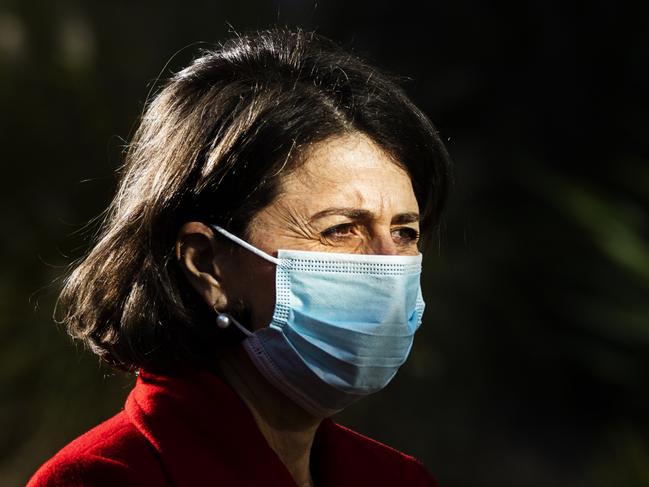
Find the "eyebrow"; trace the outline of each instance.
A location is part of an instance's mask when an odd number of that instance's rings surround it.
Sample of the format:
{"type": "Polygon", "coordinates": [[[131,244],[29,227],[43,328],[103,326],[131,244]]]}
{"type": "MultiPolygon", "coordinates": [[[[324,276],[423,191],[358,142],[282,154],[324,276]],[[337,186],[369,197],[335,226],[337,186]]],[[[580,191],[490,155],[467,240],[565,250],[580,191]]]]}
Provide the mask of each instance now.
{"type": "MultiPolygon", "coordinates": [[[[331,207],[317,212],[310,217],[309,223],[311,223],[318,219],[328,216],[335,215],[341,215],[354,220],[368,220],[374,218],[374,213],[370,211],[351,207],[331,207]]],[[[390,222],[393,224],[402,224],[419,222],[420,217],[418,213],[414,212],[408,212],[395,215],[390,222]]]]}

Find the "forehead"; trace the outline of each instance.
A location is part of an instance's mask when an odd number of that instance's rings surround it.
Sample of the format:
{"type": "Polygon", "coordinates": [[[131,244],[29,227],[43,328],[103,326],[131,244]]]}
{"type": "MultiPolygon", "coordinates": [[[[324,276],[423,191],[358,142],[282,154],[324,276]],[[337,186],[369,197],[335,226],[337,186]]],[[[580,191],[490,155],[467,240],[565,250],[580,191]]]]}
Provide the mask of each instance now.
{"type": "Polygon", "coordinates": [[[284,202],[293,201],[311,208],[327,205],[354,206],[376,212],[384,211],[399,212],[417,212],[418,208],[410,177],[407,172],[396,163],[394,159],[368,137],[357,133],[329,139],[314,146],[306,152],[304,163],[285,177],[282,184],[284,202]]]}

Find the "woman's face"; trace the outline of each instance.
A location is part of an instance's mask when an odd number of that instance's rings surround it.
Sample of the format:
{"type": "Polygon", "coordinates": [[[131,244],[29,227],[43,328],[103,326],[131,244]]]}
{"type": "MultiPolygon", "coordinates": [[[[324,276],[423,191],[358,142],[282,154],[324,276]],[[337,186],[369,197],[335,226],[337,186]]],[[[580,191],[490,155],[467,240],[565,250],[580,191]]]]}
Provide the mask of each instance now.
{"type": "MultiPolygon", "coordinates": [[[[396,255],[416,255],[419,232],[419,210],[409,175],[367,137],[360,133],[331,139],[314,146],[306,156],[305,162],[282,181],[280,196],[255,216],[249,226],[249,242],[266,253],[276,256],[278,249],[304,250],[326,252],[396,255]]],[[[230,271],[222,272],[223,284],[229,296],[235,296],[246,308],[250,326],[254,330],[267,326],[272,317],[275,303],[275,266],[246,250],[239,247],[235,252],[233,266],[228,266],[230,271]]]]}

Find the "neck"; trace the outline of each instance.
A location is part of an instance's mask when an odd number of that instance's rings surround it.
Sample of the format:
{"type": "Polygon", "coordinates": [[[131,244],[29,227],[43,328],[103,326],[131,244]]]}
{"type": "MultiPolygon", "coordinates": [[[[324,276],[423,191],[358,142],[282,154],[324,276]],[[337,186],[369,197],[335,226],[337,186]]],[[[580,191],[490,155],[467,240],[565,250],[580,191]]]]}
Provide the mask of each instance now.
{"type": "Polygon", "coordinates": [[[298,406],[267,382],[254,366],[243,348],[239,346],[223,354],[219,363],[219,368],[224,379],[242,399],[250,410],[261,432],[270,446],[292,475],[298,486],[313,487],[313,482],[310,472],[310,455],[315,433],[322,419],[311,415],[298,406]]]}

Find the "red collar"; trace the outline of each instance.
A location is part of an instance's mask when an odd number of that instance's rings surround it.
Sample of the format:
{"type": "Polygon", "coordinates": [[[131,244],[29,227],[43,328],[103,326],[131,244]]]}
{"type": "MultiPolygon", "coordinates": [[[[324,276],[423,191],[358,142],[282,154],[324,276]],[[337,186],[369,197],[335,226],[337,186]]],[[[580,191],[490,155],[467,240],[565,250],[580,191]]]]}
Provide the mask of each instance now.
{"type": "MultiPolygon", "coordinates": [[[[149,441],[159,456],[166,475],[173,486],[178,487],[215,484],[236,487],[266,486],[271,487],[297,487],[291,475],[261,434],[252,415],[244,403],[232,389],[211,372],[193,370],[170,376],[141,372],[126,402],[126,413],[133,424],[149,441]]],[[[432,486],[438,485],[423,466],[415,459],[334,423],[331,419],[325,419],[317,430],[311,454],[312,469],[319,487],[357,487],[361,485],[385,486],[389,485],[432,486]]]]}

